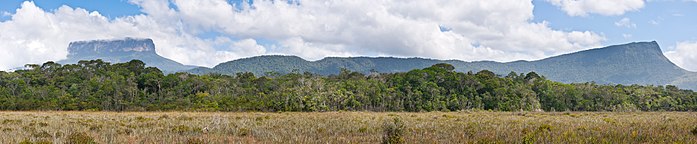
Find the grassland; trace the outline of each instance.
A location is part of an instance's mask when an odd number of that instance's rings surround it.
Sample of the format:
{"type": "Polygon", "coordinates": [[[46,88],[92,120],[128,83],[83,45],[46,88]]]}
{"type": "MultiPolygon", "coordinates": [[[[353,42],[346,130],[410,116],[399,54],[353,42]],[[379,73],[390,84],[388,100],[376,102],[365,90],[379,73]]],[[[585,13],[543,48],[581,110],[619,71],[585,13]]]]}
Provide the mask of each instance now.
{"type": "Polygon", "coordinates": [[[646,112],[624,113],[584,112],[464,112],[394,113],[356,112],[270,113],[241,112],[237,113],[193,112],[127,112],[123,113],[111,112],[0,112],[0,142],[6,143],[30,142],[35,143],[64,143],[93,141],[97,143],[381,143],[386,133],[407,143],[697,143],[697,112],[646,112]]]}

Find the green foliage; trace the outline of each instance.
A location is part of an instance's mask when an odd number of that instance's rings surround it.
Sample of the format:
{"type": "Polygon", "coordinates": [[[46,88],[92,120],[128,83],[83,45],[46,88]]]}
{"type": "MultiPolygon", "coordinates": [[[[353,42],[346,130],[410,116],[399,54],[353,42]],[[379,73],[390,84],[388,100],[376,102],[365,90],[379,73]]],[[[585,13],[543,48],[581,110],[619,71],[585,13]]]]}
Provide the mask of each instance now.
{"type": "Polygon", "coordinates": [[[73,133],[67,136],[66,141],[67,144],[96,144],[96,143],[93,138],[86,134],[87,133],[83,133],[75,132],[77,133],[73,133]]]}
{"type": "Polygon", "coordinates": [[[31,140],[27,139],[24,140],[18,143],[21,144],[52,144],[52,142],[43,140],[43,141],[32,142],[31,140]]]}
{"type": "Polygon", "coordinates": [[[48,138],[52,137],[52,135],[45,131],[41,131],[39,132],[34,132],[32,133],[32,137],[41,138],[48,138]]]}
{"type": "Polygon", "coordinates": [[[296,56],[262,56],[240,59],[219,64],[212,68],[199,68],[188,71],[199,74],[216,73],[233,75],[240,72],[250,72],[260,76],[268,72],[277,72],[281,74],[286,74],[296,72],[308,72],[323,75],[337,74],[342,68],[366,74],[382,72],[405,72],[415,69],[423,68],[440,63],[450,63],[456,71],[462,72],[487,70],[500,75],[513,71],[526,73],[533,72],[552,80],[568,83],[573,82],[596,82],[602,84],[631,84],[654,85],[674,84],[687,89],[697,90],[697,73],[687,71],[668,61],[661,51],[659,45],[655,42],[639,42],[620,45],[610,46],[603,48],[593,49],[532,61],[516,61],[503,63],[488,61],[480,61],[468,62],[456,60],[438,60],[418,58],[401,58],[379,57],[375,58],[365,57],[353,57],[345,58],[329,57],[316,61],[308,61],[296,56]]]}
{"type": "MultiPolygon", "coordinates": [[[[504,111],[660,111],[697,111],[697,93],[689,90],[681,90],[674,86],[608,85],[600,85],[593,83],[577,83],[567,84],[551,81],[533,72],[519,74],[513,71],[503,78],[491,71],[483,70],[475,74],[471,72],[463,73],[454,71],[451,64],[441,63],[422,69],[417,69],[401,73],[372,73],[368,75],[342,68],[337,75],[324,76],[296,71],[287,74],[269,73],[263,76],[256,76],[251,72],[238,73],[232,76],[217,74],[195,75],[184,73],[164,74],[156,68],[146,67],[144,63],[137,60],[126,63],[112,64],[97,60],[81,61],[77,64],[62,65],[50,62],[40,65],[33,65],[34,69],[11,72],[0,72],[0,110],[72,110],[95,111],[166,111],[170,110],[193,111],[338,111],[342,110],[357,111],[453,111],[473,109],[504,111]]],[[[21,121],[3,119],[2,124],[21,123],[21,121]]],[[[139,117],[136,121],[147,121],[155,119],[139,117]]]]}
{"type": "Polygon", "coordinates": [[[202,129],[200,128],[194,127],[190,127],[186,125],[180,125],[172,128],[172,132],[179,133],[179,134],[194,133],[198,133],[202,132],[202,129]]]}
{"type": "Polygon", "coordinates": [[[194,137],[187,139],[186,144],[206,144],[206,143],[203,139],[194,137]]]}
{"type": "Polygon", "coordinates": [[[385,121],[383,125],[383,132],[382,143],[385,144],[398,144],[405,143],[404,137],[405,133],[405,127],[404,123],[399,117],[395,117],[392,122],[389,121],[385,121]]]}

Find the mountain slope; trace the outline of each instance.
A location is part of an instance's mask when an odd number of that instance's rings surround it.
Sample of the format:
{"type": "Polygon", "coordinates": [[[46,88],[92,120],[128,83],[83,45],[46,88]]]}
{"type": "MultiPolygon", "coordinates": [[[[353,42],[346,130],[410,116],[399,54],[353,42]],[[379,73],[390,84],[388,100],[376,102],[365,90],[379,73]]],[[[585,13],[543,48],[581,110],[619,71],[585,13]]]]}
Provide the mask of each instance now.
{"type": "Polygon", "coordinates": [[[101,59],[107,62],[116,63],[121,63],[136,59],[143,61],[148,66],[156,67],[166,72],[174,72],[188,70],[194,68],[194,66],[188,66],[163,57],[157,54],[155,50],[155,45],[151,39],[144,39],[124,38],[126,39],[114,40],[100,40],[86,41],[70,42],[68,49],[69,53],[67,59],[57,62],[62,64],[71,63],[76,63],[81,60],[88,60],[101,59]]]}
{"type": "Polygon", "coordinates": [[[508,63],[502,63],[486,64],[479,62],[464,63],[463,70],[480,70],[478,68],[486,67],[496,73],[503,74],[511,71],[522,72],[534,71],[544,75],[552,80],[564,82],[586,82],[593,81],[606,84],[646,84],[661,85],[669,83],[675,80],[675,78],[690,73],[672,63],[664,56],[656,42],[639,42],[587,50],[548,58],[536,61],[520,61],[508,63]]]}
{"type": "Polygon", "coordinates": [[[438,63],[448,63],[454,65],[457,71],[465,72],[470,71],[476,72],[487,69],[503,76],[513,71],[520,73],[533,71],[545,76],[549,79],[566,83],[579,82],[595,82],[603,84],[629,84],[660,85],[673,84],[682,88],[697,89],[697,73],[687,71],[670,62],[663,54],[657,42],[638,42],[593,49],[557,56],[535,61],[518,61],[505,63],[486,61],[467,62],[455,60],[440,60],[417,58],[401,58],[379,57],[375,58],[365,57],[355,57],[343,58],[331,57],[316,61],[308,61],[295,56],[261,56],[242,59],[222,63],[212,68],[198,68],[188,71],[196,74],[210,73],[233,74],[240,72],[251,72],[261,76],[266,72],[288,73],[296,70],[300,72],[310,72],[324,75],[337,74],[341,68],[366,73],[373,71],[382,72],[404,72],[409,70],[423,68],[438,63]]]}

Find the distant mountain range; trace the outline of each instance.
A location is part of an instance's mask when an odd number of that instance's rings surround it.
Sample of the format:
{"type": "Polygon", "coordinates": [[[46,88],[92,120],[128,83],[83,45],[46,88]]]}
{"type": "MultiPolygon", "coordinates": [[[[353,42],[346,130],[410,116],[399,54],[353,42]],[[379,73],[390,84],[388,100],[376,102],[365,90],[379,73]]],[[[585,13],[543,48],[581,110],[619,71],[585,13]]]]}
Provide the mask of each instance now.
{"type": "Polygon", "coordinates": [[[68,47],[68,54],[67,59],[59,61],[57,63],[66,64],[74,64],[81,60],[90,60],[101,59],[107,62],[116,63],[121,63],[136,59],[143,61],[147,66],[156,67],[165,72],[177,72],[191,69],[197,66],[188,66],[163,57],[157,54],[152,39],[147,39],[125,38],[126,39],[108,40],[101,40],[85,41],[71,42],[68,47]]]}
{"type": "Polygon", "coordinates": [[[342,67],[352,71],[367,73],[373,71],[385,73],[396,72],[403,72],[427,67],[437,63],[448,63],[454,65],[457,71],[464,72],[471,71],[476,72],[487,69],[501,75],[506,75],[513,71],[517,73],[529,72],[533,71],[545,76],[551,80],[568,83],[577,82],[595,82],[601,84],[610,84],[675,85],[682,88],[697,90],[697,73],[684,70],[671,62],[663,54],[658,44],[654,42],[639,42],[593,49],[557,56],[535,61],[517,61],[504,63],[489,61],[482,61],[468,62],[456,60],[441,60],[417,58],[367,57],[351,57],[347,58],[331,57],[316,61],[308,61],[296,56],[260,56],[236,60],[222,63],[212,68],[196,68],[186,71],[195,74],[215,73],[232,74],[240,72],[251,72],[257,75],[262,75],[268,72],[289,73],[294,71],[301,72],[309,72],[324,75],[337,74],[342,67]]]}
{"type": "Polygon", "coordinates": [[[385,73],[400,72],[424,68],[439,63],[448,63],[455,66],[455,70],[461,72],[489,70],[500,75],[506,75],[511,72],[524,73],[533,71],[547,77],[551,80],[567,83],[580,82],[595,82],[601,84],[610,84],[675,85],[682,88],[697,90],[697,73],[685,70],[672,63],[663,54],[657,42],[638,42],[593,49],[557,56],[535,61],[517,61],[504,63],[489,61],[482,61],[468,62],[457,60],[441,60],[417,58],[369,57],[330,57],[315,61],[308,61],[296,56],[260,56],[235,60],[223,63],[211,68],[188,66],[160,56],[155,51],[155,45],[151,39],[126,38],[118,40],[100,40],[72,42],[68,47],[69,54],[67,59],[57,62],[62,64],[71,63],[76,63],[80,60],[86,60],[101,59],[108,62],[121,63],[136,59],[142,60],[148,66],[156,67],[166,72],[187,72],[196,74],[217,73],[231,75],[240,72],[251,72],[257,75],[263,75],[268,72],[277,72],[283,74],[295,71],[300,72],[309,72],[324,75],[338,74],[341,68],[364,73],[377,72],[385,73]]]}

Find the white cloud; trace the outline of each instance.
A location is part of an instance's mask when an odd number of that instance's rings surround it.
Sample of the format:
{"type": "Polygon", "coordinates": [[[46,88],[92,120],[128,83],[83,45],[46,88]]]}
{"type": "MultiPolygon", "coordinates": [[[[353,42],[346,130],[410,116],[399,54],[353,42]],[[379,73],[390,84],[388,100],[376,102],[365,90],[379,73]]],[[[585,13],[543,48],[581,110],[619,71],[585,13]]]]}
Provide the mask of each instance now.
{"type": "Polygon", "coordinates": [[[226,51],[220,51],[216,53],[218,60],[215,61],[228,61],[232,59],[236,59],[266,54],[266,48],[258,44],[256,40],[252,39],[245,39],[237,41],[233,41],[228,38],[221,37],[216,39],[215,43],[216,45],[225,46],[227,45],[228,47],[226,51]]]}
{"type": "Polygon", "coordinates": [[[632,22],[631,21],[630,19],[625,17],[618,21],[614,23],[615,25],[619,27],[632,28],[636,28],[636,24],[632,22]]]}
{"type": "Polygon", "coordinates": [[[644,7],[645,1],[643,0],[546,0],[554,5],[559,7],[569,15],[572,16],[586,16],[589,14],[597,14],[609,16],[618,15],[622,15],[627,12],[632,11],[636,11],[644,7]]]}
{"type": "Polygon", "coordinates": [[[2,11],[1,14],[2,18],[3,17],[11,16],[12,14],[6,11],[2,11]]]}
{"type": "Polygon", "coordinates": [[[671,51],[665,52],[665,55],[673,62],[677,65],[687,70],[692,71],[697,71],[697,41],[692,42],[688,41],[683,41],[685,42],[678,42],[676,45],[676,49],[671,51]]]}
{"type": "Polygon", "coordinates": [[[634,36],[631,34],[622,34],[623,38],[628,39],[634,36]]]}
{"type": "Polygon", "coordinates": [[[299,4],[292,4],[268,1],[255,1],[253,6],[243,5],[241,11],[223,0],[192,1],[182,0],[174,0],[185,22],[196,28],[222,30],[227,34],[242,37],[271,39],[279,42],[276,49],[269,52],[299,55],[309,59],[317,59],[330,55],[386,55],[410,57],[416,56],[447,59],[508,61],[518,59],[536,59],[555,54],[568,52],[599,45],[604,40],[603,36],[587,31],[576,31],[566,32],[550,29],[546,22],[531,24],[533,4],[529,1],[508,1],[502,0],[480,1],[453,1],[445,0],[423,1],[401,1],[395,0],[373,1],[342,1],[338,0],[322,1],[304,1],[299,4]],[[450,31],[440,32],[441,26],[450,28],[450,31]]]}
{"type": "Polygon", "coordinates": [[[297,37],[292,37],[294,38],[289,38],[280,42],[282,46],[281,50],[277,53],[282,54],[291,54],[295,55],[311,60],[318,60],[325,57],[343,57],[359,55],[346,48],[346,46],[337,44],[332,44],[314,43],[308,42],[301,38],[297,37]]]}
{"type": "Polygon", "coordinates": [[[533,6],[530,1],[491,0],[485,1],[460,1],[442,0],[420,1],[387,0],[377,1],[347,1],[339,0],[317,1],[303,1],[299,3],[276,2],[264,0],[256,1],[252,4],[233,5],[225,0],[173,0],[171,5],[168,0],[132,0],[129,2],[141,6],[143,14],[109,19],[96,12],[89,12],[83,9],[64,6],[56,10],[46,11],[37,7],[31,2],[24,2],[12,19],[0,24],[0,50],[9,52],[0,54],[0,68],[9,68],[27,63],[41,63],[46,61],[64,59],[67,53],[67,45],[70,41],[96,39],[128,37],[148,37],[154,40],[159,54],[185,64],[212,66],[218,63],[240,58],[265,54],[284,54],[297,55],[307,59],[314,60],[329,56],[372,56],[425,57],[443,59],[512,61],[521,59],[532,60],[599,46],[605,37],[590,31],[563,31],[550,28],[547,22],[531,22],[533,6]],[[197,36],[208,32],[222,33],[219,37],[206,39],[197,36]],[[272,42],[264,46],[258,43],[258,39],[272,42]],[[449,31],[441,32],[439,27],[448,27],[449,31]]]}
{"type": "MultiPolygon", "coordinates": [[[[143,10],[150,13],[146,15],[137,15],[117,18],[110,20],[95,11],[90,12],[80,8],[74,8],[63,6],[49,12],[38,7],[32,2],[24,2],[10,20],[0,23],[0,50],[4,52],[0,54],[0,69],[8,69],[21,66],[27,63],[42,63],[48,61],[56,61],[66,58],[68,44],[72,41],[98,39],[108,39],[128,37],[141,37],[152,38],[155,43],[158,54],[186,64],[210,66],[229,60],[230,55],[241,55],[234,51],[220,51],[215,49],[214,40],[210,40],[198,38],[181,27],[181,23],[175,11],[167,7],[167,1],[143,1],[143,10]]],[[[235,46],[249,46],[247,45],[231,45],[235,46]]],[[[249,40],[243,41],[249,44],[249,40]]]]}

